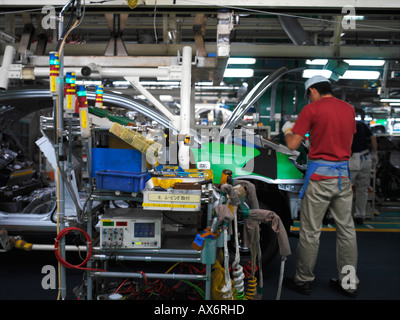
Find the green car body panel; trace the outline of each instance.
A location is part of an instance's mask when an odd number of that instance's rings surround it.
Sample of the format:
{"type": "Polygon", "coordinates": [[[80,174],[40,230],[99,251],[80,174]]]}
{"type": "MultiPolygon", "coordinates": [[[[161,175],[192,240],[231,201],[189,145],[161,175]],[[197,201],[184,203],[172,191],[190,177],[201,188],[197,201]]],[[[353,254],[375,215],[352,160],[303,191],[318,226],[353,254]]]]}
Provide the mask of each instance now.
{"type": "Polygon", "coordinates": [[[289,158],[290,155],[270,149],[266,149],[254,147],[249,147],[232,144],[228,144],[216,142],[212,142],[202,144],[201,148],[191,148],[196,163],[203,161],[209,161],[213,172],[214,183],[220,183],[222,171],[226,169],[232,170],[232,178],[236,179],[242,176],[252,176],[256,179],[259,177],[265,178],[271,182],[287,180],[299,179],[303,179],[303,175],[293,164],[289,158]],[[272,174],[268,175],[263,174],[269,166],[272,174]],[[271,158],[270,161],[266,158],[271,158]]]}

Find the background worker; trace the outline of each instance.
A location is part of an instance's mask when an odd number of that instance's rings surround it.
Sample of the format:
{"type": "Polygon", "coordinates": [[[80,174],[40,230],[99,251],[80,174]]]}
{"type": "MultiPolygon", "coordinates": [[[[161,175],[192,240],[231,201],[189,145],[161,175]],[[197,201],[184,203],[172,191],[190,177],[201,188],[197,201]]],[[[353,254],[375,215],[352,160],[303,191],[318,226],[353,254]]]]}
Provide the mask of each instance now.
{"type": "Polygon", "coordinates": [[[329,80],[321,76],[316,76],[311,78],[305,83],[306,95],[311,102],[302,109],[295,124],[286,122],[282,129],[284,133],[287,146],[294,151],[298,148],[306,134],[310,133],[310,145],[307,170],[301,195],[302,199],[300,213],[300,231],[297,251],[296,272],[294,278],[284,278],[284,286],[303,294],[308,294],[312,292],[311,284],[315,277],[313,272],[318,253],[320,235],[324,216],[328,209],[334,218],[337,232],[336,249],[338,279],[331,279],[329,285],[333,288],[348,296],[355,297],[358,283],[356,272],[358,258],[356,236],[351,210],[353,197],[349,175],[348,162],[351,155],[352,138],[356,131],[355,114],[354,108],[346,102],[333,97],[332,90],[329,80]],[[343,271],[345,266],[350,266],[353,273],[349,278],[343,271]],[[344,283],[349,279],[350,283],[344,283]]]}
{"type": "Polygon", "coordinates": [[[374,136],[368,126],[362,121],[356,121],[356,128],[357,131],[354,137],[352,145],[352,155],[349,162],[351,174],[351,181],[354,188],[355,186],[355,207],[354,220],[356,224],[363,224],[366,215],[368,195],[368,189],[370,185],[371,177],[371,171],[372,165],[375,165],[377,160],[377,140],[375,134],[374,136]]]}

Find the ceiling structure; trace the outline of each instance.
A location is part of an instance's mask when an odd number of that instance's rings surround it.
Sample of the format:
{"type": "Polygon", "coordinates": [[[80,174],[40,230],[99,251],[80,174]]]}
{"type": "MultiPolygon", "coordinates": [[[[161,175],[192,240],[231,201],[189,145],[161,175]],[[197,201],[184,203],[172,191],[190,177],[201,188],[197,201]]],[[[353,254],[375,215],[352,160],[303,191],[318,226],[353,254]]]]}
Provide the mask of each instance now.
{"type": "MultiPolygon", "coordinates": [[[[277,5],[265,5],[265,1],[212,1],[140,0],[132,10],[125,1],[88,1],[82,1],[83,18],[79,26],[68,37],[65,46],[65,56],[107,56],[113,65],[124,63],[122,57],[141,57],[140,64],[144,66],[156,57],[175,57],[186,46],[191,46],[195,55],[205,67],[193,69],[193,82],[212,81],[214,86],[195,85],[196,101],[214,102],[221,99],[235,103],[240,95],[238,91],[246,82],[250,87],[282,65],[290,68],[309,67],[304,63],[308,59],[330,59],[336,61],[347,59],[379,59],[387,61],[383,66],[367,68],[381,72],[379,79],[357,80],[340,80],[334,83],[335,94],[360,107],[381,107],[380,98],[400,98],[400,4],[395,1],[363,1],[362,7],[355,1],[338,0],[334,6],[326,2],[306,0],[299,4],[292,0],[282,1],[277,5]],[[257,62],[251,66],[229,66],[232,67],[254,67],[254,76],[250,78],[222,78],[229,57],[255,57],[257,62]],[[348,19],[355,14],[355,19],[348,19]]],[[[6,45],[14,45],[22,57],[26,50],[39,57],[45,56],[56,47],[57,29],[43,29],[41,19],[47,19],[49,11],[42,12],[43,6],[54,6],[57,16],[66,1],[50,0],[36,1],[36,5],[25,5],[27,1],[13,0],[2,0],[0,4],[0,49],[2,53],[6,45]]],[[[154,83],[151,87],[152,91],[179,97],[179,86],[162,86],[154,83]]],[[[304,82],[300,74],[288,81],[304,82]]],[[[64,24],[68,21],[69,14],[68,10],[65,15],[64,24]]],[[[366,67],[351,67],[357,71],[366,67]]],[[[323,66],[311,66],[310,68],[323,68],[323,66]]],[[[165,59],[167,65],[171,60],[165,59]]]]}

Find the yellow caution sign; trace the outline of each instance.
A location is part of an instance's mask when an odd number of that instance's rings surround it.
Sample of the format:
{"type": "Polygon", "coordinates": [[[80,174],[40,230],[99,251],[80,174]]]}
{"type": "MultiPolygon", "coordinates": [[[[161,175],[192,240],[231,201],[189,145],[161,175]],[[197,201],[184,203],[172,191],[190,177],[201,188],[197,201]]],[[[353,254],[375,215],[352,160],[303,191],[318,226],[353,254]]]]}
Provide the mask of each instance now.
{"type": "Polygon", "coordinates": [[[143,207],[147,207],[164,208],[171,208],[190,209],[196,209],[197,207],[197,205],[185,204],[176,204],[158,203],[142,203],[143,207]]]}

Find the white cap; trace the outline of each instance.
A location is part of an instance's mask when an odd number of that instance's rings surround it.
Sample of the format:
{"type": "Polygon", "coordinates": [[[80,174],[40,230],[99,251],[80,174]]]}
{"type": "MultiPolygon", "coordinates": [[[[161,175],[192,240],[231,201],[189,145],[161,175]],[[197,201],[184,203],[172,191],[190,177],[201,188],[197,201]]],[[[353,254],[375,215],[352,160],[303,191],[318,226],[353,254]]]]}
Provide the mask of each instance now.
{"type": "Polygon", "coordinates": [[[321,75],[317,75],[308,79],[305,83],[305,97],[307,100],[307,89],[311,86],[317,83],[323,82],[327,82],[330,83],[330,81],[325,77],[321,75]]]}

